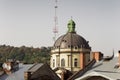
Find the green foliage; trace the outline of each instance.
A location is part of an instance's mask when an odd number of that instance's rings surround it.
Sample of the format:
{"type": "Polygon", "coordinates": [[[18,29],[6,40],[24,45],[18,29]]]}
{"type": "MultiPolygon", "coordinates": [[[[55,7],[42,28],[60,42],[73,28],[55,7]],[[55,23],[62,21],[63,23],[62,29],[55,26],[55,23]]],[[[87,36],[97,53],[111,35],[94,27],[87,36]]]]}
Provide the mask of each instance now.
{"type": "Polygon", "coordinates": [[[50,52],[51,48],[49,47],[43,47],[39,48],[27,47],[23,46],[21,47],[17,47],[2,45],[0,45],[0,62],[5,62],[7,58],[8,59],[13,59],[21,61],[19,62],[28,63],[41,63],[45,62],[49,63],[50,57],[50,52]]]}

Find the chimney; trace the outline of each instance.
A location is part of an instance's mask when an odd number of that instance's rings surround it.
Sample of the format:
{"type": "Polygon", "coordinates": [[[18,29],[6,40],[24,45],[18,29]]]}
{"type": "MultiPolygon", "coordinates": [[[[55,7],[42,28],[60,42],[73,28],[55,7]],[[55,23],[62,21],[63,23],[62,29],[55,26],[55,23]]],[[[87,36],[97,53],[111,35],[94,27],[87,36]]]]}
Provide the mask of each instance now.
{"type": "Polygon", "coordinates": [[[92,58],[96,60],[97,62],[101,60],[103,58],[103,54],[100,52],[92,52],[92,58]]]}
{"type": "Polygon", "coordinates": [[[118,55],[119,61],[119,68],[120,66],[120,50],[118,51],[119,57],[118,55]]]}
{"type": "Polygon", "coordinates": [[[30,80],[31,76],[31,72],[27,72],[29,71],[25,72],[24,73],[24,80],[30,80]]]}

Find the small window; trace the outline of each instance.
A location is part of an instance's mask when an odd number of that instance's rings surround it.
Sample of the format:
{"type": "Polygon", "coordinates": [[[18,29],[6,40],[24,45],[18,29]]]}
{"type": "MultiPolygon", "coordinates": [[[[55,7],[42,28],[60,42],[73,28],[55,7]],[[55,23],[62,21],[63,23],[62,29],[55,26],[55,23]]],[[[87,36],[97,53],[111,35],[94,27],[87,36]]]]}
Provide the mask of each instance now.
{"type": "Polygon", "coordinates": [[[77,49],[77,46],[75,46],[75,49],[77,49]]]}
{"type": "Polygon", "coordinates": [[[63,59],[61,59],[61,67],[64,67],[65,65],[65,60],[63,59]]]}
{"type": "Polygon", "coordinates": [[[64,42],[68,42],[66,40],[62,40],[64,42]]]}
{"type": "Polygon", "coordinates": [[[53,67],[55,67],[55,59],[53,59],[53,67]]]}
{"type": "Polygon", "coordinates": [[[68,45],[68,48],[70,48],[70,45],[68,45]]]}
{"type": "Polygon", "coordinates": [[[74,60],[74,67],[77,67],[78,61],[76,57],[74,60]]]}

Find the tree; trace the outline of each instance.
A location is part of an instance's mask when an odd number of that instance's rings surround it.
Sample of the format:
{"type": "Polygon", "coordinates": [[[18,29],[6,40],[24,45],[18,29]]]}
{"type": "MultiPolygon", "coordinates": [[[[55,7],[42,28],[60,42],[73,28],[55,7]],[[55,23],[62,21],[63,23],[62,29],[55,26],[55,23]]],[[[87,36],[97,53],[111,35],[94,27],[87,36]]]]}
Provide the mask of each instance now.
{"type": "Polygon", "coordinates": [[[0,60],[1,62],[5,62],[7,58],[8,59],[13,59],[18,60],[22,62],[29,63],[38,63],[49,62],[50,58],[50,52],[51,48],[50,47],[46,47],[36,48],[23,46],[19,47],[8,46],[4,45],[0,45],[0,60]]]}

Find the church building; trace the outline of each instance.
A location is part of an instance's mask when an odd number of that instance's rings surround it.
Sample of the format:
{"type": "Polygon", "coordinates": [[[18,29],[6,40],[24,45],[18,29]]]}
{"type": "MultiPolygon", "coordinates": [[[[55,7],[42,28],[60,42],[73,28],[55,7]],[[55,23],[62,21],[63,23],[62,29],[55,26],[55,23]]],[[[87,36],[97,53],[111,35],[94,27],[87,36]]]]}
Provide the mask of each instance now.
{"type": "Polygon", "coordinates": [[[76,25],[74,21],[72,19],[68,22],[67,26],[68,30],[67,33],[59,37],[55,42],[52,50],[51,51],[51,64],[50,64],[52,69],[54,69],[58,67],[66,69],[72,72],[74,72],[79,71],[79,70],[84,68],[90,61],[90,58],[91,48],[88,43],[88,41],[86,41],[83,37],[76,33],[75,29],[76,25]]]}
{"type": "Polygon", "coordinates": [[[120,80],[120,51],[118,52],[119,56],[117,57],[114,56],[114,50],[112,56],[104,56],[100,51],[96,51],[96,52],[91,51],[91,47],[89,46],[88,41],[87,41],[81,36],[76,33],[75,28],[75,23],[72,19],[68,22],[67,26],[68,30],[67,33],[59,37],[55,42],[53,47],[52,48],[51,53],[50,66],[47,64],[36,64],[34,65],[30,68],[24,73],[25,80],[120,80]]]}

